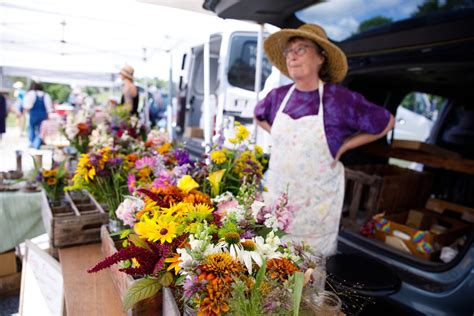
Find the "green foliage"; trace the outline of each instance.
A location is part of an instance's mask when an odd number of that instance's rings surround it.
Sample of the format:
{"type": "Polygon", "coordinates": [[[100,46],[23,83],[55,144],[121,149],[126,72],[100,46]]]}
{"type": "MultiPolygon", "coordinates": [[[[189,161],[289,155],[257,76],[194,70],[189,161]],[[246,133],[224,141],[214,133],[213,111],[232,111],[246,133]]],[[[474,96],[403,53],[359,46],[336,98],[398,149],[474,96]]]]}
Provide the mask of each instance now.
{"type": "Polygon", "coordinates": [[[160,281],[156,279],[148,278],[150,279],[144,278],[136,281],[132,284],[126,293],[124,298],[123,307],[126,311],[133,307],[136,303],[140,301],[154,296],[160,290],[162,286],[160,281]]]}
{"type": "Polygon", "coordinates": [[[69,85],[60,84],[52,83],[42,83],[43,86],[45,91],[46,92],[50,95],[53,100],[57,102],[62,103],[67,101],[70,93],[71,93],[71,89],[69,85]]]}
{"type": "Polygon", "coordinates": [[[472,6],[469,1],[461,0],[447,0],[443,1],[437,0],[425,0],[422,4],[418,5],[417,10],[412,13],[412,16],[421,16],[432,13],[437,12],[445,12],[465,8],[472,6]]]}
{"type": "Polygon", "coordinates": [[[266,315],[263,311],[261,290],[261,286],[265,276],[266,270],[266,262],[263,262],[262,266],[261,266],[256,275],[255,283],[252,288],[248,296],[248,288],[246,283],[239,279],[234,282],[230,300],[230,305],[233,315],[242,316],[251,315],[255,316],[266,315]]]}
{"type": "Polygon", "coordinates": [[[381,16],[375,16],[360,23],[359,27],[357,32],[360,33],[379,26],[390,23],[393,21],[392,19],[387,17],[381,16]]]}
{"type": "Polygon", "coordinates": [[[101,92],[99,88],[95,87],[88,86],[84,88],[84,91],[87,95],[92,96],[99,94],[101,92]]]}

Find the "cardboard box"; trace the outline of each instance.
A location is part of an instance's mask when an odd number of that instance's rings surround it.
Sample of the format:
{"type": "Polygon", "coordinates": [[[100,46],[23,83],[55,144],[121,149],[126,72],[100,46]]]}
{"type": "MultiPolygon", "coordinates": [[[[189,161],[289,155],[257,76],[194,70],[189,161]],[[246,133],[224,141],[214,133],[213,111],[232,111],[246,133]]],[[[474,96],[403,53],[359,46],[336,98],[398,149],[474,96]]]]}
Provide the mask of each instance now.
{"type": "Polygon", "coordinates": [[[11,252],[1,253],[0,256],[0,277],[1,277],[13,274],[17,272],[15,251],[9,251],[11,252]]]}
{"type": "Polygon", "coordinates": [[[378,214],[374,216],[375,224],[375,232],[374,237],[385,242],[390,245],[400,249],[408,249],[410,254],[426,260],[431,260],[436,259],[442,246],[447,246],[467,232],[471,229],[469,224],[449,217],[441,215],[422,209],[417,209],[398,213],[382,214],[378,214]],[[401,246],[399,242],[403,242],[406,248],[401,246]],[[397,243],[395,238],[401,240],[397,243]]]}
{"type": "Polygon", "coordinates": [[[196,127],[186,127],[184,134],[185,137],[190,138],[197,138],[204,139],[204,133],[203,129],[196,127]]]}

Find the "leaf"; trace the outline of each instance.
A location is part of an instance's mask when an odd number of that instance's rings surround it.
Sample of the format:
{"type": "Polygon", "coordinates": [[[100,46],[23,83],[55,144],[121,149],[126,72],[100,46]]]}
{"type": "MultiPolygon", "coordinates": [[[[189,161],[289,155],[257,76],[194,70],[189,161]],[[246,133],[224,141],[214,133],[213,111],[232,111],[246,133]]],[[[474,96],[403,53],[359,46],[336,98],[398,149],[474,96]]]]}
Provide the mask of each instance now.
{"type": "Polygon", "coordinates": [[[135,234],[130,234],[128,237],[131,242],[137,246],[140,247],[150,250],[151,250],[148,244],[143,239],[139,238],[139,236],[135,234]]]}
{"type": "Polygon", "coordinates": [[[126,229],[121,232],[120,239],[124,239],[125,238],[130,234],[131,230],[130,229],[126,229]]]}
{"type": "Polygon", "coordinates": [[[125,311],[129,310],[131,308],[138,302],[147,298],[154,296],[161,288],[161,283],[156,279],[148,279],[144,278],[138,280],[133,283],[127,291],[124,297],[123,307],[125,311]]]}
{"type": "Polygon", "coordinates": [[[299,309],[301,300],[302,292],[304,281],[304,276],[303,272],[296,272],[294,275],[293,284],[293,288],[294,292],[293,293],[293,314],[294,316],[298,316],[299,314],[299,309]]]}

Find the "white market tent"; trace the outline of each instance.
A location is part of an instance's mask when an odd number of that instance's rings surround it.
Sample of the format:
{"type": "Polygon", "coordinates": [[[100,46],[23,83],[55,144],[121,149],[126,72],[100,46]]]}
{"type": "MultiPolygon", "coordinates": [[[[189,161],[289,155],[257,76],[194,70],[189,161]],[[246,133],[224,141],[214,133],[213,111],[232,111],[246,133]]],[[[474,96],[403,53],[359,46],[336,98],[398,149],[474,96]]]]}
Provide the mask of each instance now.
{"type": "MultiPolygon", "coordinates": [[[[187,11],[185,7],[172,8],[131,0],[22,0],[0,0],[0,66],[4,75],[14,74],[21,75],[28,73],[41,79],[46,78],[60,82],[69,82],[79,84],[92,84],[112,82],[111,74],[116,74],[125,63],[133,66],[137,77],[157,77],[168,80],[169,75],[171,55],[174,69],[179,69],[182,52],[195,43],[200,42],[226,22],[204,10],[200,13],[187,11]]],[[[197,5],[201,1],[170,1],[174,3],[193,3],[197,5]]]]}

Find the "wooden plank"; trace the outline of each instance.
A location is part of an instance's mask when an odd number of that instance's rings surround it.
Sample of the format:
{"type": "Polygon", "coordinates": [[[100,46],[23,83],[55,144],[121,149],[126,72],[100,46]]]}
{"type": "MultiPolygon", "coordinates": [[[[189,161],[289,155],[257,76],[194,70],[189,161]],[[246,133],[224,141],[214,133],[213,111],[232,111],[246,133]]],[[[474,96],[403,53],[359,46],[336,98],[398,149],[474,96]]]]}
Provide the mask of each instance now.
{"type": "Polygon", "coordinates": [[[103,259],[101,252],[101,244],[92,244],[68,248],[59,249],[59,255],[63,273],[67,316],[84,315],[126,315],[122,309],[122,303],[117,293],[109,273],[106,271],[90,274],[85,271],[90,268],[103,259]]]}
{"type": "Polygon", "coordinates": [[[351,193],[352,199],[349,208],[349,217],[354,221],[356,220],[357,214],[358,211],[360,207],[360,203],[364,184],[360,182],[355,182],[353,187],[352,194],[351,193]]]}
{"type": "Polygon", "coordinates": [[[426,203],[426,208],[430,210],[434,211],[440,214],[447,210],[455,212],[462,214],[461,218],[474,224],[474,208],[470,208],[465,206],[434,198],[429,198],[426,203]]]}
{"type": "Polygon", "coordinates": [[[393,140],[392,145],[393,148],[402,148],[416,150],[437,155],[441,155],[447,157],[462,158],[461,154],[433,145],[418,141],[408,140],[393,140]]]}
{"type": "Polygon", "coordinates": [[[474,175],[474,160],[461,159],[450,157],[449,158],[429,153],[421,152],[414,150],[399,148],[394,148],[377,144],[370,144],[360,148],[360,151],[365,154],[370,155],[383,157],[394,158],[422,163],[428,166],[438,168],[474,175]]]}

